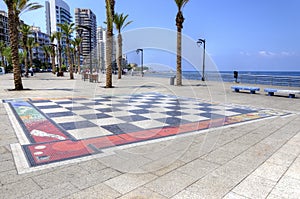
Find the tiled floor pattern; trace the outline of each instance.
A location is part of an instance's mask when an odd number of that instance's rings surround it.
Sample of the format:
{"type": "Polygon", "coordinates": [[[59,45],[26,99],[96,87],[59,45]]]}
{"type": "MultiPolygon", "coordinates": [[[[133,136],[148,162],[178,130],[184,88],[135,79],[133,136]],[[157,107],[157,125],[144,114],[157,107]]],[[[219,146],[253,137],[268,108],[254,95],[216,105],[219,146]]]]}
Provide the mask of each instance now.
{"type": "Polygon", "coordinates": [[[144,94],[112,96],[97,96],[93,99],[83,98],[22,99],[4,100],[4,102],[13,114],[12,123],[22,128],[22,133],[16,133],[20,141],[20,145],[27,159],[29,167],[34,167],[55,162],[87,156],[100,153],[105,148],[146,141],[205,129],[260,119],[269,117],[285,113],[278,113],[268,110],[237,106],[214,104],[191,98],[185,98],[157,93],[142,93],[144,94]]]}

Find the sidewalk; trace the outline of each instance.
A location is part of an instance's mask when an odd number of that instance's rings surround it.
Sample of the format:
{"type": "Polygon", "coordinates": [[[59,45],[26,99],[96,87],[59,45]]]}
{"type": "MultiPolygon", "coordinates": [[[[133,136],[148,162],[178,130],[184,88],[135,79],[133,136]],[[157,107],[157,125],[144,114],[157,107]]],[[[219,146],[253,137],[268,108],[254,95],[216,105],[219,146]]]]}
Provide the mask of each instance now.
{"type": "Polygon", "coordinates": [[[80,97],[93,98],[97,96],[109,95],[118,96],[145,93],[158,93],[189,98],[197,98],[208,102],[238,107],[243,106],[265,109],[275,112],[288,112],[287,116],[276,116],[228,126],[213,128],[179,136],[147,142],[140,144],[112,148],[105,150],[108,155],[95,157],[88,160],[54,167],[22,174],[18,174],[10,145],[19,142],[9,118],[2,102],[0,106],[0,198],[129,198],[174,198],[178,199],[189,198],[300,198],[300,188],[300,109],[299,96],[295,99],[275,96],[271,97],[267,96],[262,92],[252,95],[245,93],[235,93],[230,90],[231,83],[184,81],[184,87],[169,86],[169,79],[133,76],[125,76],[120,80],[114,79],[114,89],[104,89],[105,81],[104,77],[100,77],[100,83],[91,83],[83,80],[77,75],[75,80],[69,80],[68,75],[58,78],[49,73],[38,73],[34,76],[23,80],[24,87],[32,90],[18,92],[6,90],[13,87],[13,80],[11,75],[0,76],[0,99],[80,97]]]}

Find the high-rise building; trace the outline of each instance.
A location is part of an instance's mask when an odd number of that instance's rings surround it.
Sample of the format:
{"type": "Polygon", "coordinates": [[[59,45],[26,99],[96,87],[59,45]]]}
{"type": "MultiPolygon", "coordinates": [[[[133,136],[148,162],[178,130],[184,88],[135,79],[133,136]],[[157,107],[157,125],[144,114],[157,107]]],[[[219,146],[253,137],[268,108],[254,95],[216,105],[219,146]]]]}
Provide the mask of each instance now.
{"type": "MultiPolygon", "coordinates": [[[[97,47],[96,33],[97,29],[95,28],[97,27],[96,16],[90,9],[87,9],[75,8],[75,25],[81,27],[79,26],[84,26],[90,28],[91,32],[91,36],[88,29],[82,28],[83,31],[82,31],[81,35],[78,35],[82,38],[81,49],[81,50],[83,57],[85,63],[89,62],[89,56],[91,52],[94,56],[96,53],[96,45],[97,47]],[[91,38],[91,50],[90,47],[90,36],[91,38]]],[[[92,62],[95,63],[95,61],[92,62]]]]}
{"type": "Polygon", "coordinates": [[[56,24],[61,24],[66,23],[64,22],[71,23],[72,21],[72,17],[70,13],[70,8],[67,3],[66,3],[62,0],[49,0],[45,2],[46,18],[46,33],[49,35],[54,32],[61,32],[61,30],[59,26],[56,24]]]}
{"type": "Polygon", "coordinates": [[[0,41],[4,41],[3,42],[7,47],[9,44],[9,33],[8,20],[8,16],[6,12],[1,10],[0,11],[0,41]]]}
{"type": "Polygon", "coordinates": [[[98,27],[97,30],[97,58],[99,66],[101,71],[105,71],[106,49],[105,47],[106,43],[106,30],[102,27],[98,27]]]}
{"type": "MultiPolygon", "coordinates": [[[[70,13],[70,8],[68,4],[62,0],[49,0],[45,2],[46,22],[46,31],[49,36],[55,32],[62,32],[61,29],[58,25],[59,24],[64,24],[65,22],[70,23],[72,22],[72,17],[70,13]]],[[[62,54],[63,61],[62,62],[66,64],[67,64],[67,58],[66,54],[62,54]]],[[[67,47],[66,46],[66,42],[64,38],[63,37],[61,43],[63,48],[67,47]]],[[[57,44],[57,41],[56,40],[53,42],[57,44]]],[[[56,62],[58,62],[57,58],[56,57],[56,62]]]]}
{"type": "MultiPolygon", "coordinates": [[[[97,30],[97,58],[101,71],[104,71],[106,68],[106,29],[102,27],[98,27],[97,30]]],[[[114,38],[113,41],[112,58],[113,65],[116,65],[117,42],[116,39],[118,38],[114,38]]]]}

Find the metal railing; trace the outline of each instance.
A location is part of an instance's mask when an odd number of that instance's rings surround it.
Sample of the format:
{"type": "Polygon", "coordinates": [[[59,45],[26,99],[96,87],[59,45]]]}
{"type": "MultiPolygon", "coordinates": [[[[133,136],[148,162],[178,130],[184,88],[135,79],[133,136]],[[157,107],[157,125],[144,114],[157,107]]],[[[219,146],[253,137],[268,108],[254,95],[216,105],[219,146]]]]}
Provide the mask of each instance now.
{"type": "MultiPolygon", "coordinates": [[[[258,75],[240,74],[238,77],[238,82],[248,84],[255,84],[270,85],[277,86],[296,87],[300,87],[300,76],[276,76],[262,75],[258,75]]],[[[232,74],[223,73],[219,74],[212,74],[208,73],[206,77],[208,78],[206,79],[212,81],[216,81],[220,80],[220,74],[222,79],[225,82],[234,82],[235,80],[232,74]]]]}

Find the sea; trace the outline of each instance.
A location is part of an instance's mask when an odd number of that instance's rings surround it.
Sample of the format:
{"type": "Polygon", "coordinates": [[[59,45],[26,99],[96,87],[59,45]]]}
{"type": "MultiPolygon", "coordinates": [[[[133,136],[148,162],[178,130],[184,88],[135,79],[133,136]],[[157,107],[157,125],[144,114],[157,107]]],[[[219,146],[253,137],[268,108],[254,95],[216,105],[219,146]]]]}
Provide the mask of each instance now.
{"type": "MultiPolygon", "coordinates": [[[[234,77],[233,71],[229,71],[211,72],[207,71],[209,72],[205,72],[205,80],[212,81],[236,82],[247,84],[258,84],[278,86],[296,87],[300,87],[300,71],[238,71],[238,77],[236,80],[234,77]]],[[[202,76],[201,72],[195,71],[183,71],[182,75],[184,79],[195,80],[201,80],[202,76]]],[[[177,73],[173,71],[174,72],[153,72],[145,74],[148,76],[153,76],[167,78],[174,77],[177,73]]]]}

